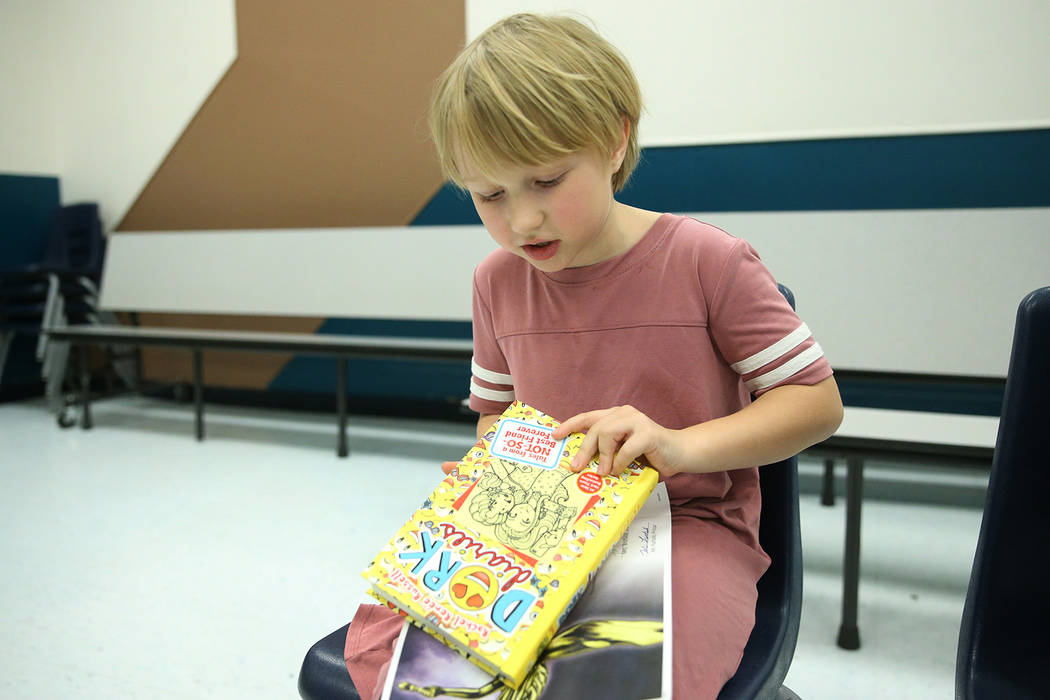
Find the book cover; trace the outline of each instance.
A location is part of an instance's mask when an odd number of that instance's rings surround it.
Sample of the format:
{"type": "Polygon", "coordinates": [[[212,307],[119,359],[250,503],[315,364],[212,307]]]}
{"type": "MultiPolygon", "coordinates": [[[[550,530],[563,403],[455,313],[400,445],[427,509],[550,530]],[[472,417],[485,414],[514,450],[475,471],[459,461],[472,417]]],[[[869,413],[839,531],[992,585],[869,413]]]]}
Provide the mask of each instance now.
{"type": "Polygon", "coordinates": [[[672,683],[671,584],[671,523],[666,488],[659,483],[605,560],[588,589],[583,594],[522,684],[513,690],[415,626],[405,623],[383,689],[382,700],[417,700],[424,697],[450,697],[495,700],[556,700],[591,697],[613,700],[670,699],[672,683]]]}
{"type": "Polygon", "coordinates": [[[656,471],[636,463],[616,477],[598,475],[594,461],[577,474],[567,468],[584,437],[579,432],[557,441],[551,437],[558,421],[527,405],[515,401],[461,461],[456,472],[446,477],[375,557],[363,574],[370,584],[370,593],[510,687],[518,688],[610,550],[659,480],[656,471]]]}

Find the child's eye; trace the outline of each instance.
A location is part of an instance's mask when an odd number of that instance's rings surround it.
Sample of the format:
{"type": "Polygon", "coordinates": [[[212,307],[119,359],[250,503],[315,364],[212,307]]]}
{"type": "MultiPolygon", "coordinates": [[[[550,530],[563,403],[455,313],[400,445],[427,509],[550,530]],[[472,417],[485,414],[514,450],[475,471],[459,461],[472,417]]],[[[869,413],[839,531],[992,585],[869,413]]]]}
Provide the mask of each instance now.
{"type": "Polygon", "coordinates": [[[541,187],[548,188],[553,187],[561,183],[565,178],[567,173],[564,173],[552,179],[545,180],[541,180],[537,181],[537,185],[541,187]]]}
{"type": "Polygon", "coordinates": [[[497,200],[502,195],[502,191],[497,191],[492,193],[486,194],[479,193],[476,195],[479,200],[485,202],[491,202],[497,200]]]}

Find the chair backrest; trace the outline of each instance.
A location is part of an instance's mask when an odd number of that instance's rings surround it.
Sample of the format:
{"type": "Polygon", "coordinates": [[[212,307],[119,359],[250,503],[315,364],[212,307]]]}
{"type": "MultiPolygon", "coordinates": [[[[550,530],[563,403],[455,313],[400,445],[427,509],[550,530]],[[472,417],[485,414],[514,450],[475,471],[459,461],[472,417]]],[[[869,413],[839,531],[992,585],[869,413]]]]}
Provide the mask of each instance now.
{"type": "Polygon", "coordinates": [[[50,233],[43,264],[48,267],[64,268],[90,278],[97,283],[100,276],[104,254],[105,242],[97,203],[82,203],[57,207],[52,219],[50,233]]]}
{"type": "Polygon", "coordinates": [[[1046,672],[1050,654],[1050,519],[1047,515],[1047,500],[1050,495],[1050,286],[1032,292],[1019,304],[998,435],[981,527],[960,629],[956,674],[956,698],[1050,698],[1050,673],[1046,672]]]}
{"type": "MultiPolygon", "coordinates": [[[[758,596],[754,626],[736,674],[726,684],[718,696],[719,700],[748,700],[777,698],[791,662],[797,641],[802,607],[802,550],[800,524],[797,456],[777,463],[761,467],[759,473],[762,503],[759,536],[762,547],[771,558],[771,565],[757,584],[758,596]]],[[[777,286],[794,309],[795,299],[791,290],[782,284],[777,286]]]]}
{"type": "Polygon", "coordinates": [[[755,623],[737,672],[722,689],[718,700],[776,698],[787,674],[797,642],[802,604],[802,550],[798,501],[797,457],[759,468],[762,497],[762,509],[760,525],[760,543],[771,559],[770,567],[759,581],[755,623]]]}

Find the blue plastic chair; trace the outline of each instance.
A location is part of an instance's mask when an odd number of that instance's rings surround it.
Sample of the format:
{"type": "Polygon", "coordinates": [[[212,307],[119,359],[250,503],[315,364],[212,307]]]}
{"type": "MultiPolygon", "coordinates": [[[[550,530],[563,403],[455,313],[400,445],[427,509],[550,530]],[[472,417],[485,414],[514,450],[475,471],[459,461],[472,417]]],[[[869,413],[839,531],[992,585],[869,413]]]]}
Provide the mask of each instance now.
{"type": "Polygon", "coordinates": [[[343,654],[347,632],[349,627],[349,623],[315,643],[306,654],[298,677],[298,689],[301,697],[305,700],[359,700],[360,697],[347,671],[343,654]]]}
{"type": "Polygon", "coordinates": [[[1047,498],[1050,493],[1050,286],[1027,294],[1018,309],[1000,424],[979,537],[961,624],[956,671],[956,696],[957,700],[1050,699],[1050,550],[1050,519],[1047,515],[1047,498]]]}
{"type": "MultiPolygon", "coordinates": [[[[754,626],[736,674],[723,687],[717,700],[798,700],[798,695],[783,685],[792,659],[798,636],[802,604],[802,554],[799,503],[797,457],[759,468],[762,505],[759,541],[773,562],[757,584],[758,596],[754,626]]],[[[348,624],[314,644],[306,655],[299,674],[298,689],[303,700],[357,700],[359,696],[346,670],[343,653],[348,624]]],[[[792,291],[783,285],[777,286],[794,309],[795,301],[792,291]]]]}
{"type": "Polygon", "coordinates": [[[790,700],[799,698],[794,692],[783,686],[794,652],[798,636],[802,604],[802,550],[800,528],[797,457],[762,467],[759,471],[762,496],[762,510],[760,528],[760,543],[773,562],[758,583],[758,599],[754,626],[736,674],[723,687],[717,700],[790,700]]]}
{"type": "MultiPolygon", "coordinates": [[[[798,635],[802,601],[802,565],[798,491],[797,458],[793,458],[759,469],[763,503],[760,538],[763,547],[772,559],[772,564],[759,582],[755,625],[736,674],[723,688],[717,700],[793,700],[799,697],[782,685],[792,659],[798,635]]],[[[357,700],[359,696],[346,670],[343,654],[348,624],[314,644],[305,656],[298,679],[299,694],[306,700],[357,700]]]]}

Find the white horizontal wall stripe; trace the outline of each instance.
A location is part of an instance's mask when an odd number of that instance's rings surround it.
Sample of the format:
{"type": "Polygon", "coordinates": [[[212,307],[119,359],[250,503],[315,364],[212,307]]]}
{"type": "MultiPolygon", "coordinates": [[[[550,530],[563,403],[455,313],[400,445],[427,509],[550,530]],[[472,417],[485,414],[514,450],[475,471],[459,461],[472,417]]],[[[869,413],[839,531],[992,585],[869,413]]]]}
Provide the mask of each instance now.
{"type": "MultiPolygon", "coordinates": [[[[1048,283],[1050,207],[1019,208],[797,212],[703,212],[691,214],[750,242],[779,281],[792,289],[803,317],[835,369],[1005,377],[1018,303],[1027,293],[1048,283]],[[937,353],[916,351],[936,346],[937,353]]],[[[221,231],[122,233],[109,237],[100,303],[105,309],[189,313],[268,314],[334,317],[470,321],[472,268],[496,246],[481,226],[443,227],[424,226],[350,229],[294,229],[251,232],[221,231]],[[437,256],[426,241],[441,240],[454,254],[437,256]],[[252,264],[245,263],[245,250],[252,250],[252,264]]]]}
{"type": "Polygon", "coordinates": [[[691,214],[750,242],[777,279],[793,291],[800,312],[834,369],[973,376],[1006,377],[1017,305],[1028,292],[1049,284],[1050,248],[1046,243],[1050,222],[1050,207],[1022,208],[795,212],[712,212],[691,214]]]}
{"type": "Polygon", "coordinates": [[[772,362],[788,353],[812,335],[810,330],[806,324],[802,323],[799,327],[783,338],[765,349],[745,359],[731,365],[733,370],[742,375],[756,370],[763,366],[772,362]]]}
{"type": "Polygon", "coordinates": [[[143,312],[255,314],[345,318],[370,318],[457,321],[470,321],[473,267],[497,246],[481,226],[411,226],[395,227],[122,233],[108,237],[101,304],[106,310],[135,310],[143,312]],[[457,253],[453,256],[435,258],[434,241],[457,253]]]}

